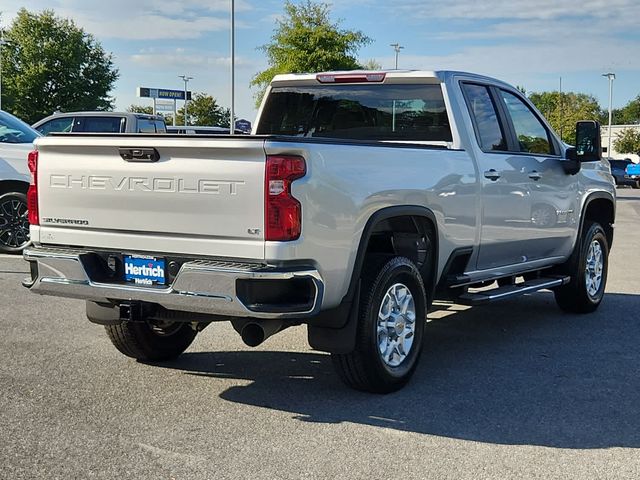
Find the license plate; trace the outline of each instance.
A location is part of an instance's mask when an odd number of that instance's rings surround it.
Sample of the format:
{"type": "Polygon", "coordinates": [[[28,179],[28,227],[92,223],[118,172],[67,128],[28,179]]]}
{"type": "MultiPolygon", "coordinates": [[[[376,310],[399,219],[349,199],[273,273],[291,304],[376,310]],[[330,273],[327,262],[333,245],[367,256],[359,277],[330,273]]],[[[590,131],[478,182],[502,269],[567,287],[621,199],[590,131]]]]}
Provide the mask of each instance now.
{"type": "Polygon", "coordinates": [[[165,285],[165,259],[150,256],[134,255],[124,255],[124,263],[125,281],[140,285],[165,285]]]}

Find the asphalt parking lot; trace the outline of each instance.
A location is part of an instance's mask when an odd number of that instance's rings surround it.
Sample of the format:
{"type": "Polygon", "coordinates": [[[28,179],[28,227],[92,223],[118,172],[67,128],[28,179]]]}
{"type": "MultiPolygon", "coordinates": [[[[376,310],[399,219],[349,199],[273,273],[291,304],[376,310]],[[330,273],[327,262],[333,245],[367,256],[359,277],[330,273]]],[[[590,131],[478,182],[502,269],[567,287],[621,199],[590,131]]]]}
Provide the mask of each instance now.
{"type": "Polygon", "coordinates": [[[86,322],[83,302],[35,296],[19,285],[27,266],[19,257],[0,256],[0,427],[0,477],[10,479],[100,478],[160,479],[391,478],[484,479],[523,478],[640,478],[640,284],[640,192],[620,189],[616,235],[610,266],[608,293],[598,312],[585,316],[561,314],[550,292],[544,292],[477,309],[442,306],[430,315],[421,364],[412,382],[402,391],[384,397],[358,393],[343,386],[333,372],[329,356],[308,349],[305,328],[289,329],[256,349],[246,348],[229,325],[215,325],[204,331],[177,362],[151,365],[138,363],[115,352],[101,327],[86,322]]]}

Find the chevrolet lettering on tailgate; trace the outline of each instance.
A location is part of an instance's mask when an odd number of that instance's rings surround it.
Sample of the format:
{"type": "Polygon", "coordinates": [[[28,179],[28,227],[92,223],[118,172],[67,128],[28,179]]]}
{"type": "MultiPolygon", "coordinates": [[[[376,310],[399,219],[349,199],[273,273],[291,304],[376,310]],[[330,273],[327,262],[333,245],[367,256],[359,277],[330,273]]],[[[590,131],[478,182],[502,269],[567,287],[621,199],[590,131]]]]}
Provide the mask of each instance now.
{"type": "Polygon", "coordinates": [[[244,185],[245,181],[203,179],[191,181],[179,178],[116,177],[106,176],[80,176],[52,174],[50,178],[50,188],[65,188],[69,189],[76,188],[95,190],[130,191],[171,193],[183,193],[192,194],[196,193],[209,194],[224,194],[237,195],[239,186],[244,185]]]}

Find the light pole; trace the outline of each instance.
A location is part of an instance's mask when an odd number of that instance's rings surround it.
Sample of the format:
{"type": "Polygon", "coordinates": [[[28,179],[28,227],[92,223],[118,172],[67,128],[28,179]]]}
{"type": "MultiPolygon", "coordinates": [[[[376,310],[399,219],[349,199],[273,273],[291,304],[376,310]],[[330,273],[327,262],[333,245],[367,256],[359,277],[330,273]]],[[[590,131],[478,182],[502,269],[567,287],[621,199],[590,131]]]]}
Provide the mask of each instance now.
{"type": "Polygon", "coordinates": [[[234,112],[235,90],[235,1],[231,0],[231,21],[230,44],[231,54],[230,58],[231,78],[230,77],[231,85],[230,114],[230,133],[232,136],[235,132],[234,112]]]}
{"type": "Polygon", "coordinates": [[[188,108],[188,97],[187,99],[188,93],[188,82],[194,78],[186,75],[179,75],[179,78],[183,78],[182,79],[184,83],[184,95],[185,99],[184,108],[184,124],[185,128],[187,126],[188,108]]]}
{"type": "Polygon", "coordinates": [[[397,71],[398,67],[398,57],[401,50],[404,49],[404,46],[402,46],[398,43],[390,44],[390,46],[394,48],[395,54],[395,68],[397,71]]]}
{"type": "Polygon", "coordinates": [[[611,139],[612,117],[612,91],[613,81],[616,77],[615,73],[611,73],[602,74],[602,76],[607,77],[609,82],[609,95],[608,128],[608,138],[607,157],[611,159],[611,139]]]}

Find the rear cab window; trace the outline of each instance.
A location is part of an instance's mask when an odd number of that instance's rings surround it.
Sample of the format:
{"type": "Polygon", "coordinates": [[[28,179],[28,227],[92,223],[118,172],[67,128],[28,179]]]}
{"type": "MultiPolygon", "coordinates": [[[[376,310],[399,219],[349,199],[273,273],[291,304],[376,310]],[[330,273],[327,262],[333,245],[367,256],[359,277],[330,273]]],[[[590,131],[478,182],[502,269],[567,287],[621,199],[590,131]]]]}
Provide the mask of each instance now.
{"type": "Polygon", "coordinates": [[[437,84],[408,85],[394,84],[352,84],[334,85],[320,84],[299,86],[276,86],[272,88],[263,110],[257,130],[257,134],[266,134],[320,138],[348,139],[370,141],[413,141],[452,142],[452,135],[441,86],[437,84]]]}

